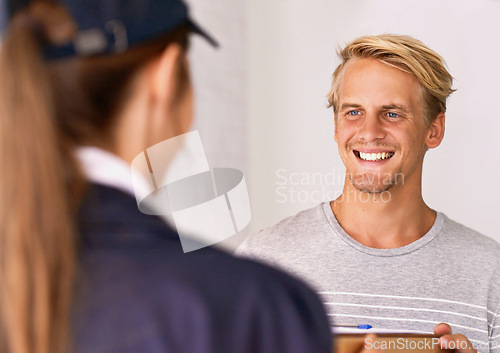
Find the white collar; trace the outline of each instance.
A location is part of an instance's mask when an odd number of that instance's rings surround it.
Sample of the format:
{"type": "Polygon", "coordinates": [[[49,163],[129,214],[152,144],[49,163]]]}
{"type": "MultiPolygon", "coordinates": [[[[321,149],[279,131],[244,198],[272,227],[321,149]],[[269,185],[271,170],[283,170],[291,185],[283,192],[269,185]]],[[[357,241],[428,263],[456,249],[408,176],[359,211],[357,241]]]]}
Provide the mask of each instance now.
{"type": "MultiPolygon", "coordinates": [[[[117,156],[101,148],[88,146],[81,146],[76,149],[76,157],[79,161],[82,167],[87,180],[91,182],[115,188],[131,195],[135,196],[130,164],[117,156]]],[[[148,187],[144,180],[144,185],[139,181],[140,187],[148,187]]]]}

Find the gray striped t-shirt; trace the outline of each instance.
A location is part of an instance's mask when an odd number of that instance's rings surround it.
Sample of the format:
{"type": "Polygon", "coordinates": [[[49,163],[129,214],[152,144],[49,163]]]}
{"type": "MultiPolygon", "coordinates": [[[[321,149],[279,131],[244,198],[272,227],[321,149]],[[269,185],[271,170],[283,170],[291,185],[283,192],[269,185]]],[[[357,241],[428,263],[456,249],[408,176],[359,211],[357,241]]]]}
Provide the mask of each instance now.
{"type": "Polygon", "coordinates": [[[500,353],[500,244],[493,240],[449,219],[443,213],[438,213],[435,223],[428,233],[416,241],[403,247],[391,249],[378,249],[366,247],[353,239],[341,228],[327,202],[283,220],[274,226],[248,237],[237,251],[237,255],[258,258],[298,276],[310,283],[321,294],[332,322],[345,325],[370,324],[375,328],[394,330],[412,330],[431,334],[436,323],[445,322],[451,325],[454,333],[464,333],[480,352],[500,353]]]}

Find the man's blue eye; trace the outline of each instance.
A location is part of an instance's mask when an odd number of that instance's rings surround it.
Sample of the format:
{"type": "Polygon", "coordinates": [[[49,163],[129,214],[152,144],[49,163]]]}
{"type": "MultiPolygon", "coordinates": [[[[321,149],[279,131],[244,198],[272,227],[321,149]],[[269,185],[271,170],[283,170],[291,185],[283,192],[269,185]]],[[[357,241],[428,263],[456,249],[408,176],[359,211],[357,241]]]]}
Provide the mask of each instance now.
{"type": "Polygon", "coordinates": [[[399,115],[393,112],[389,112],[387,113],[388,117],[393,118],[397,118],[399,115]]]}
{"type": "Polygon", "coordinates": [[[354,111],[349,111],[348,114],[352,116],[356,116],[360,114],[360,112],[356,110],[352,110],[354,111]]]}

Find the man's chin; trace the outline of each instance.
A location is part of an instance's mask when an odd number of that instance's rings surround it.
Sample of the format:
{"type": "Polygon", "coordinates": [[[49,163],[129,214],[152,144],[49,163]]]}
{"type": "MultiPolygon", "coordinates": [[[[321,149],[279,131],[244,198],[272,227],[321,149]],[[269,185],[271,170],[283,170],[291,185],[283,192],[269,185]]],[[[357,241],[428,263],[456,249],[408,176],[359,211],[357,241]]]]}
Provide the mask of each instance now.
{"type": "Polygon", "coordinates": [[[379,194],[383,193],[387,191],[393,186],[392,184],[388,185],[363,185],[365,184],[360,185],[356,183],[353,183],[354,188],[359,191],[364,193],[375,194],[379,194]]]}
{"type": "Polygon", "coordinates": [[[376,180],[376,178],[366,178],[366,176],[361,176],[363,177],[351,178],[351,182],[355,189],[359,191],[364,193],[375,194],[380,194],[389,190],[395,185],[394,178],[387,178],[376,180]]]}
{"type": "Polygon", "coordinates": [[[402,173],[398,172],[391,172],[393,173],[377,174],[367,173],[352,175],[354,174],[349,174],[349,178],[354,188],[359,191],[364,193],[375,194],[380,194],[386,192],[394,186],[401,183],[402,185],[404,182],[404,177],[402,173]]]}

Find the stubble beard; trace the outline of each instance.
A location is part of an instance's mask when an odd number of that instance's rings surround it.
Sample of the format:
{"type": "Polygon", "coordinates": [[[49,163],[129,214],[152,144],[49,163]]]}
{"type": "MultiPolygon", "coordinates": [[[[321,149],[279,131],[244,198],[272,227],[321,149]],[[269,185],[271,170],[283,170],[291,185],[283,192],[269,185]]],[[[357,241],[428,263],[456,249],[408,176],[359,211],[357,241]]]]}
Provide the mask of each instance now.
{"type": "Polygon", "coordinates": [[[378,173],[366,173],[356,174],[348,173],[349,178],[351,183],[355,189],[359,191],[364,193],[375,194],[379,194],[385,192],[389,190],[396,185],[404,182],[404,177],[400,170],[396,170],[389,173],[376,174],[378,173]]]}

